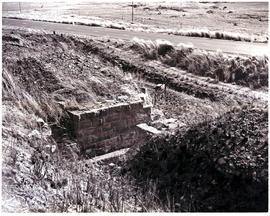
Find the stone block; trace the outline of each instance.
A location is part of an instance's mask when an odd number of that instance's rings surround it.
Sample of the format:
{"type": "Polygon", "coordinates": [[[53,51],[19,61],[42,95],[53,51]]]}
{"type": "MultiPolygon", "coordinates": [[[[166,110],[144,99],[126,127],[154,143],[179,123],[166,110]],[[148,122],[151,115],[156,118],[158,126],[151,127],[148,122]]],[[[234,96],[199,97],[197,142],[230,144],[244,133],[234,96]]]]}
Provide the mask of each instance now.
{"type": "Polygon", "coordinates": [[[119,125],[114,127],[115,132],[120,134],[125,132],[130,129],[127,127],[122,126],[124,125],[119,125]]]}
{"type": "Polygon", "coordinates": [[[80,114],[80,121],[86,120],[98,117],[99,115],[99,111],[97,110],[93,111],[83,112],[80,114]]]}
{"type": "Polygon", "coordinates": [[[108,139],[114,136],[115,136],[115,130],[111,129],[112,130],[104,131],[100,134],[103,139],[108,139]]]}
{"type": "Polygon", "coordinates": [[[129,128],[135,125],[136,125],[136,119],[134,118],[130,118],[126,119],[126,127],[129,128]]]}
{"type": "Polygon", "coordinates": [[[92,123],[91,119],[86,119],[81,121],[78,123],[78,124],[80,128],[89,128],[93,127],[92,124],[92,123]]]}
{"type": "Polygon", "coordinates": [[[102,132],[102,128],[100,127],[93,127],[89,128],[83,128],[78,131],[78,135],[81,136],[94,135],[98,135],[102,132]]]}
{"type": "Polygon", "coordinates": [[[153,127],[148,125],[145,123],[140,123],[142,124],[138,124],[137,126],[142,132],[143,133],[158,134],[162,132],[153,127]]]}
{"type": "Polygon", "coordinates": [[[144,108],[143,106],[143,110],[147,115],[151,115],[151,106],[145,106],[144,108]]]}
{"type": "Polygon", "coordinates": [[[136,122],[133,124],[136,124],[147,121],[148,119],[148,118],[147,114],[143,113],[136,113],[136,118],[135,116],[136,122]]]}
{"type": "Polygon", "coordinates": [[[136,132],[132,130],[129,130],[124,133],[121,133],[122,140],[124,141],[130,139],[134,139],[136,135],[136,132]]]}
{"type": "Polygon", "coordinates": [[[89,145],[89,143],[93,143],[99,141],[100,141],[100,136],[96,135],[86,135],[86,140],[85,140],[89,145]]]}
{"type": "Polygon", "coordinates": [[[121,145],[121,148],[126,147],[132,147],[130,146],[134,145],[135,141],[133,138],[128,138],[124,140],[121,145]]]}
{"type": "Polygon", "coordinates": [[[141,103],[131,103],[130,105],[130,109],[134,111],[138,111],[143,109],[143,104],[141,103]]]}
{"type": "Polygon", "coordinates": [[[104,123],[102,118],[93,118],[92,120],[91,118],[92,127],[101,127],[103,124],[104,123]]]}
{"type": "Polygon", "coordinates": [[[108,122],[105,122],[102,126],[102,131],[104,131],[111,130],[113,127],[112,123],[108,122]]]}
{"type": "Polygon", "coordinates": [[[121,112],[125,109],[123,108],[127,106],[127,104],[119,104],[121,105],[117,105],[109,107],[109,112],[110,114],[113,113],[121,112]]]}
{"type": "Polygon", "coordinates": [[[108,108],[104,109],[101,109],[100,111],[100,115],[98,116],[103,117],[109,115],[110,113],[108,108]]]}
{"type": "Polygon", "coordinates": [[[117,136],[107,139],[103,140],[103,146],[107,148],[105,149],[117,149],[118,147],[121,142],[121,140],[119,136],[117,136]]]}
{"type": "Polygon", "coordinates": [[[101,108],[86,112],[82,111],[75,111],[71,114],[74,121],[74,129],[76,131],[78,142],[84,150],[89,149],[93,151],[99,152],[106,152],[119,149],[125,147],[138,144],[138,139],[141,139],[142,135],[138,131],[140,130],[136,129],[136,124],[147,122],[149,121],[151,112],[151,107],[143,107],[142,103],[135,102],[133,103],[124,103],[113,106],[101,108]]]}
{"type": "Polygon", "coordinates": [[[112,113],[111,114],[104,117],[104,122],[110,122],[115,121],[121,119],[121,114],[116,112],[112,113]]]}
{"type": "Polygon", "coordinates": [[[68,111],[68,115],[73,119],[71,120],[78,122],[80,119],[80,114],[76,111],[68,111]]]}
{"type": "Polygon", "coordinates": [[[130,112],[131,111],[131,107],[129,103],[128,106],[127,104],[124,108],[123,106],[123,112],[130,112]]]}

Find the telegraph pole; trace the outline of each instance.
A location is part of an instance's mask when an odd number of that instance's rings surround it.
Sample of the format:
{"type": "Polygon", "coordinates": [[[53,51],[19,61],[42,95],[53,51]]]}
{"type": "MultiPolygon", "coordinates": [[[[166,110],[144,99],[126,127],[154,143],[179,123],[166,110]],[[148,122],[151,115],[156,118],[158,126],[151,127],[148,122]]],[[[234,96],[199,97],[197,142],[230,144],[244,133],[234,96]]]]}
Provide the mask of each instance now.
{"type": "Polygon", "coordinates": [[[134,6],[132,1],[132,21],[133,23],[134,12],[133,9],[134,11],[134,6]]]}
{"type": "Polygon", "coordinates": [[[19,1],[19,8],[21,14],[21,3],[19,1]]]}

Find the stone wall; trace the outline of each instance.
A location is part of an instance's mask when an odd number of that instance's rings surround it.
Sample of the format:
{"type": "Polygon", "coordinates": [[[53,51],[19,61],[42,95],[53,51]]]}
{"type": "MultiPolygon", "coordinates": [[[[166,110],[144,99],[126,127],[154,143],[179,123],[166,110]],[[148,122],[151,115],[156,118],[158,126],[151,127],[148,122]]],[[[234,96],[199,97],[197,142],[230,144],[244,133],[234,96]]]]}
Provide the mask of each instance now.
{"type": "Polygon", "coordinates": [[[142,102],[136,102],[132,103],[124,103],[102,108],[89,111],[69,111],[72,117],[73,125],[73,129],[78,142],[81,148],[81,150],[91,156],[99,155],[105,153],[134,145],[140,140],[141,134],[140,130],[137,129],[136,125],[140,123],[147,123],[150,121],[151,107],[143,107],[142,102]]]}

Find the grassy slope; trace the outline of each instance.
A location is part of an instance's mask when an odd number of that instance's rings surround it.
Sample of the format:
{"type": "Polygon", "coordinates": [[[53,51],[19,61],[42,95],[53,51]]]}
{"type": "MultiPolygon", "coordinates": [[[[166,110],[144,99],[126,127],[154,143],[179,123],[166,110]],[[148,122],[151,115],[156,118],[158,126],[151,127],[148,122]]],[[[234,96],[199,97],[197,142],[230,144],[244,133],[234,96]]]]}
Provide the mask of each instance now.
{"type": "MultiPolygon", "coordinates": [[[[115,96],[125,94],[135,98],[137,87],[129,78],[127,72],[142,74],[145,79],[155,82],[161,82],[166,68],[155,62],[151,65],[142,58],[139,54],[132,51],[127,51],[132,43],[112,41],[96,41],[56,35],[26,33],[22,32],[16,33],[4,32],[3,45],[3,181],[3,192],[5,210],[36,211],[100,211],[149,211],[171,210],[170,199],[166,201],[156,198],[156,185],[152,182],[144,182],[149,186],[146,191],[133,184],[132,176],[119,176],[119,167],[115,166],[112,170],[102,166],[94,166],[85,161],[76,162],[79,150],[75,143],[68,136],[62,137],[61,144],[52,154],[53,149],[57,145],[51,135],[51,126],[62,124],[61,117],[65,117],[64,107],[68,109],[84,109],[104,103],[108,103],[104,99],[113,100],[115,96]],[[37,123],[38,117],[42,117],[49,125],[37,123]],[[127,92],[126,88],[118,88],[122,85],[131,88],[132,92],[127,92]],[[136,193],[132,188],[136,188],[136,193]]],[[[212,101],[197,100],[185,103],[194,108],[197,103],[205,102],[200,112],[206,111],[206,115],[200,116],[197,120],[201,120],[211,113],[214,116],[221,114],[221,110],[240,103],[249,103],[253,100],[248,97],[238,96],[234,91],[231,95],[222,88],[217,88],[221,83],[215,86],[215,95],[214,110],[211,106],[212,101]]],[[[207,98],[211,95],[207,91],[212,88],[214,84],[201,86],[201,80],[189,83],[190,75],[184,75],[189,78],[185,82],[187,93],[200,98],[207,98]],[[205,97],[201,97],[200,92],[206,92],[205,97]]],[[[182,76],[181,71],[176,70],[172,80],[174,85],[179,86],[178,74],[182,76]]],[[[173,104],[176,116],[179,108],[173,101],[174,96],[169,95],[169,103],[173,104]]],[[[160,106],[168,112],[171,105],[161,104],[160,106]]],[[[189,111],[184,111],[189,114],[198,115],[189,111]]],[[[189,117],[184,115],[187,123],[189,117]]],[[[194,117],[191,122],[197,122],[194,117]]],[[[69,132],[64,130],[62,132],[67,134],[69,132]]]]}
{"type": "MultiPolygon", "coordinates": [[[[168,87],[180,92],[200,98],[205,99],[209,99],[213,102],[217,102],[231,106],[247,103],[253,103],[256,101],[264,103],[267,99],[266,89],[264,88],[259,91],[255,91],[248,88],[244,88],[241,86],[229,84],[222,82],[218,82],[210,77],[204,77],[195,75],[187,72],[187,71],[166,65],[161,62],[162,56],[157,60],[153,59],[147,59],[147,56],[140,54],[143,52],[149,54],[153,57],[158,57],[158,46],[155,45],[155,42],[147,41],[147,43],[153,44],[153,47],[145,47],[144,45],[142,52],[141,52],[133,46],[138,44],[137,42],[129,41],[103,40],[103,42],[92,44],[92,49],[96,50],[97,54],[107,61],[109,61],[122,68],[124,72],[131,73],[148,81],[154,83],[162,83],[167,82],[168,87]],[[104,46],[104,43],[109,43],[111,46],[104,46]]],[[[213,57],[218,59],[223,57],[226,61],[230,57],[217,53],[213,57]]],[[[202,52],[203,56],[212,54],[210,53],[206,53],[202,52]]],[[[267,57],[266,60],[265,66],[267,69],[267,57]]],[[[189,53],[184,47],[183,51],[189,53]]],[[[191,59],[186,59],[187,63],[191,59]]],[[[240,57],[235,59],[241,59],[240,57]]],[[[260,71],[264,72],[265,70],[260,71]]],[[[181,46],[180,51],[181,53],[181,46]]]]}
{"type": "MultiPolygon", "coordinates": [[[[190,152],[185,152],[179,156],[184,158],[185,167],[183,173],[170,172],[165,168],[171,161],[175,161],[171,163],[179,164],[177,152],[171,149],[186,143],[181,141],[183,131],[181,130],[179,134],[176,133],[176,137],[180,136],[179,140],[175,140],[175,136],[158,138],[144,147],[134,159],[135,164],[131,165],[131,171],[137,179],[140,186],[147,185],[145,189],[152,185],[156,193],[160,195],[157,199],[167,203],[171,210],[184,211],[265,211],[267,202],[267,194],[262,192],[266,191],[267,185],[267,118],[268,114],[266,101],[258,99],[253,94],[260,93],[255,91],[247,91],[244,95],[240,86],[237,90],[231,85],[227,85],[227,91],[224,84],[220,82],[212,85],[215,87],[215,99],[220,103],[224,103],[231,107],[238,104],[244,105],[213,121],[206,120],[205,123],[197,125],[195,124],[181,128],[188,131],[183,139],[188,142],[191,146],[190,152]],[[179,191],[174,187],[175,183],[183,178],[188,180],[182,185],[185,189],[185,184],[191,184],[190,188],[186,191],[180,187],[179,191]],[[217,160],[224,156],[227,167],[221,166],[217,160]],[[162,153],[169,154],[163,163],[158,159],[162,153]],[[191,197],[183,199],[176,194],[182,192],[191,197]],[[196,193],[197,184],[202,184],[201,192],[196,193]],[[163,190],[166,188],[177,192],[170,194],[163,190]],[[226,185],[219,190],[217,189],[223,182],[226,185]],[[199,156],[203,148],[206,155],[199,156]],[[234,193],[238,193],[237,197],[233,198],[230,196],[234,193]],[[194,185],[193,181],[193,177],[199,179],[194,185]],[[204,196],[210,196],[209,200],[204,201],[204,196]],[[192,168],[189,172],[188,168],[190,163],[192,163],[192,168]],[[196,174],[201,167],[203,173],[196,174]],[[202,162],[197,161],[197,157],[201,157],[202,162]],[[168,182],[172,183],[171,187],[167,188],[168,182]],[[184,155],[188,153],[188,157],[186,161],[184,155]],[[214,173],[210,170],[216,166],[214,173]],[[204,140],[207,133],[208,140],[204,140]],[[157,174],[157,178],[152,177],[157,174]],[[230,170],[231,166],[235,167],[230,170]],[[245,202],[241,201],[245,198],[245,202]],[[209,181],[214,183],[209,184],[209,181]],[[200,146],[203,144],[207,146],[200,146]]],[[[174,83],[178,83],[178,74],[167,74],[167,68],[154,61],[141,64],[144,58],[136,56],[133,51],[128,51],[130,44],[117,43],[111,42],[115,47],[120,48],[119,52],[110,55],[111,61],[120,64],[125,71],[141,74],[142,77],[153,82],[162,82],[166,73],[170,79],[170,84],[174,83]],[[131,62],[125,57],[132,54],[135,59],[131,62]],[[122,49],[126,50],[125,55],[122,55],[122,49]]],[[[103,58],[108,59],[108,53],[112,52],[100,44],[95,46],[97,51],[103,58]]],[[[198,77],[194,76],[197,80],[193,90],[188,85],[188,88],[195,91],[206,85],[198,77]]],[[[208,83],[204,91],[209,98],[209,90],[212,84],[208,83]]],[[[175,108],[170,97],[167,105],[171,110],[175,108]]],[[[190,84],[188,80],[180,80],[186,85],[190,84]]],[[[175,70],[180,75],[181,71],[175,70]]],[[[195,96],[201,97],[200,93],[195,96]]],[[[170,68],[170,72],[175,71],[170,68]]]]}
{"type": "MultiPolygon", "coordinates": [[[[61,131],[62,135],[61,145],[56,143],[51,128],[58,126],[63,127],[63,121],[67,116],[65,109],[83,109],[115,102],[118,95],[127,95],[129,99],[135,99],[138,91],[135,83],[122,75],[121,70],[95,56],[79,39],[62,37],[58,35],[54,35],[4,31],[3,38],[3,137],[3,211],[17,211],[21,212],[36,211],[98,211],[102,210],[113,211],[120,210],[119,182],[124,180],[117,176],[117,180],[113,180],[110,174],[100,168],[86,162],[76,162],[79,156],[79,149],[75,142],[68,136],[68,131],[64,129],[61,131]],[[85,196],[84,190],[91,191],[91,196],[85,196]],[[44,122],[40,122],[39,118],[43,118],[44,122]],[[81,168],[86,172],[79,172],[81,168]]],[[[123,186],[123,190],[126,194],[125,202],[131,203],[128,186],[123,186]]],[[[127,209],[126,204],[120,203],[127,209]]]]}
{"type": "Polygon", "coordinates": [[[268,86],[268,56],[260,57],[230,57],[221,53],[206,53],[202,51],[195,50],[191,47],[188,47],[182,44],[176,46],[167,41],[150,41],[134,38],[134,43],[130,48],[142,54],[147,59],[154,60],[158,60],[165,64],[182,69],[190,73],[200,76],[215,78],[218,81],[229,83],[234,83],[238,85],[249,87],[255,89],[268,86]]]}

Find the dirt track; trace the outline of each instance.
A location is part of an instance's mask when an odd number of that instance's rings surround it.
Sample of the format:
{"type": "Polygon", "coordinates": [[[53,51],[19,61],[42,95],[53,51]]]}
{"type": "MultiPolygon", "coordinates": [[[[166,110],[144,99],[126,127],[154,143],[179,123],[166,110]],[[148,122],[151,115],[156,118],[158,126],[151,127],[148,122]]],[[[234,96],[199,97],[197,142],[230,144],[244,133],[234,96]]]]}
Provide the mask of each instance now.
{"type": "Polygon", "coordinates": [[[223,40],[219,39],[215,39],[199,38],[179,36],[157,33],[150,33],[131,31],[127,31],[107,28],[97,27],[92,27],[79,25],[75,25],[45,22],[26,20],[13,19],[3,18],[3,26],[10,26],[30,28],[35,29],[49,31],[49,32],[54,31],[61,33],[81,35],[84,36],[96,36],[100,37],[107,36],[111,38],[122,39],[131,39],[134,37],[138,37],[138,38],[155,40],[156,39],[165,39],[170,41],[175,44],[182,43],[192,43],[195,48],[207,50],[212,51],[220,50],[226,53],[246,55],[259,55],[259,56],[267,54],[267,44],[244,42],[223,40]]]}

